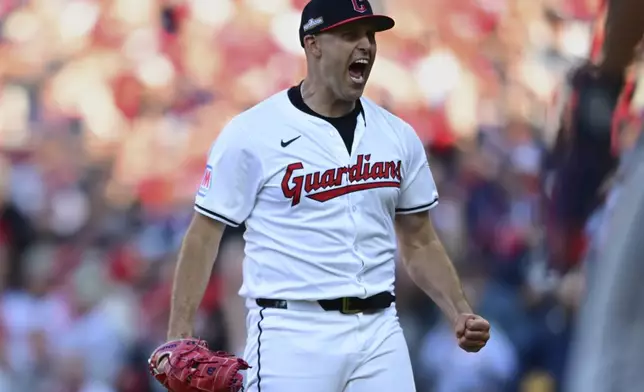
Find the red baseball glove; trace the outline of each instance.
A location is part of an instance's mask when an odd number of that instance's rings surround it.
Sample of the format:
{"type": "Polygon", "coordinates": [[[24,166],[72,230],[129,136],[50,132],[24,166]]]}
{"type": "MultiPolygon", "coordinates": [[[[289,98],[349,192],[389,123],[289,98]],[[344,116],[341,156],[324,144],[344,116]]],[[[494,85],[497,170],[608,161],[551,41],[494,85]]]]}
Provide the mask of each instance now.
{"type": "Polygon", "coordinates": [[[250,367],[245,361],[225,352],[220,351],[214,352],[209,350],[205,342],[195,339],[181,339],[168,342],[162,345],[155,350],[148,361],[151,374],[165,387],[171,392],[237,392],[243,390],[243,376],[238,372],[250,367]]]}

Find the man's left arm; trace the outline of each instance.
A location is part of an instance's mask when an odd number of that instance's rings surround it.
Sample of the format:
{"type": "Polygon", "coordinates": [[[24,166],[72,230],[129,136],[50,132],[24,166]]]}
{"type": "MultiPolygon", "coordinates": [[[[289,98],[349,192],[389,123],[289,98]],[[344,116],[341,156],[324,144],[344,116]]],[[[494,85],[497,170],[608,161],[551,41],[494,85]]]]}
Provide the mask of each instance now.
{"type": "Polygon", "coordinates": [[[403,263],[414,283],[426,293],[439,307],[453,324],[461,313],[473,313],[471,308],[465,297],[459,277],[442,244],[435,231],[428,212],[422,212],[396,216],[396,230],[403,263]]]}
{"type": "Polygon", "coordinates": [[[403,261],[411,278],[441,309],[453,326],[460,346],[466,351],[475,352],[480,350],[489,338],[489,322],[474,314],[464,295],[460,280],[435,230],[428,211],[438,204],[438,194],[423,145],[414,130],[409,125],[404,134],[406,155],[407,159],[403,167],[403,177],[401,181],[401,193],[397,203],[395,225],[403,261]]]}
{"type": "Polygon", "coordinates": [[[412,213],[396,216],[396,228],[403,263],[415,284],[420,288],[437,304],[454,328],[456,337],[461,348],[469,352],[477,352],[484,346],[489,338],[489,323],[481,317],[474,314],[464,294],[460,280],[454,267],[435,231],[428,212],[412,213]]]}

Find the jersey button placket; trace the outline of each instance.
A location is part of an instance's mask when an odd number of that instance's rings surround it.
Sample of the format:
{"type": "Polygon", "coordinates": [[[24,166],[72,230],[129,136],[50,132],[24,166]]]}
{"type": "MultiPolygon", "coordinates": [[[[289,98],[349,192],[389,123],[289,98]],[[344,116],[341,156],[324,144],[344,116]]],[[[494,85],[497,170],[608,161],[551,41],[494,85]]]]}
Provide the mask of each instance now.
{"type": "MultiPolygon", "coordinates": [[[[358,225],[356,221],[355,207],[352,201],[352,196],[349,192],[347,195],[347,201],[348,205],[347,206],[349,210],[349,215],[352,222],[353,223],[354,233],[352,241],[352,248],[354,252],[356,258],[363,264],[363,263],[358,253],[359,249],[358,244],[358,225]]],[[[362,268],[360,268],[356,273],[356,278],[359,283],[361,280],[359,276],[360,272],[362,268]]]]}
{"type": "MultiPolygon", "coordinates": [[[[354,229],[353,248],[355,256],[360,263],[360,267],[356,272],[356,281],[362,286],[363,279],[362,274],[364,270],[364,261],[359,253],[359,236],[357,219],[358,215],[358,209],[354,202],[351,194],[348,194],[348,205],[350,213],[351,218],[354,225],[354,229]]],[[[363,286],[362,288],[366,295],[366,288],[363,286]]]]}
{"type": "MultiPolygon", "coordinates": [[[[356,229],[356,233],[354,241],[354,250],[360,262],[360,268],[356,275],[356,279],[358,283],[363,283],[363,276],[365,267],[365,263],[363,258],[358,254],[359,248],[359,234],[356,229]]],[[[351,209],[354,222],[355,222],[359,216],[358,208],[355,202],[352,202],[351,209]]],[[[364,286],[365,293],[366,295],[366,289],[364,286]]],[[[357,228],[359,225],[355,223],[357,228]]]]}
{"type": "Polygon", "coordinates": [[[345,145],[343,140],[338,132],[335,128],[331,126],[329,130],[329,134],[333,148],[334,154],[336,159],[340,162],[345,162],[347,158],[348,152],[345,145]]]}

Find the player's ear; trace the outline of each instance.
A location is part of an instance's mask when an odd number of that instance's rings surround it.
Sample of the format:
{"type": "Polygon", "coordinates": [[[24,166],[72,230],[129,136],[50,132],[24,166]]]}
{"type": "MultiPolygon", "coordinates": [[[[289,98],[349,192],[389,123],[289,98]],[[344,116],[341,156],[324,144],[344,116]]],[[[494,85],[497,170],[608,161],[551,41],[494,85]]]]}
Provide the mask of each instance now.
{"type": "Polygon", "coordinates": [[[320,40],[314,35],[308,35],[304,37],[304,45],[306,49],[307,52],[316,57],[318,57],[321,55],[320,40]]]}

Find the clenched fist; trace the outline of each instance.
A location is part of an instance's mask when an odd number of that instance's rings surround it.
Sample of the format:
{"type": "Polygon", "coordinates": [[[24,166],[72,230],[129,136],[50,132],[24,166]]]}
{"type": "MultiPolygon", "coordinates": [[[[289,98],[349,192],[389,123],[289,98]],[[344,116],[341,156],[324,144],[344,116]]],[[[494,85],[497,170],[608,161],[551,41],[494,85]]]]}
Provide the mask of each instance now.
{"type": "Polygon", "coordinates": [[[488,321],[478,315],[465,313],[458,316],[455,325],[455,334],[459,345],[465,352],[478,352],[485,346],[490,337],[490,325],[488,321]]]}

